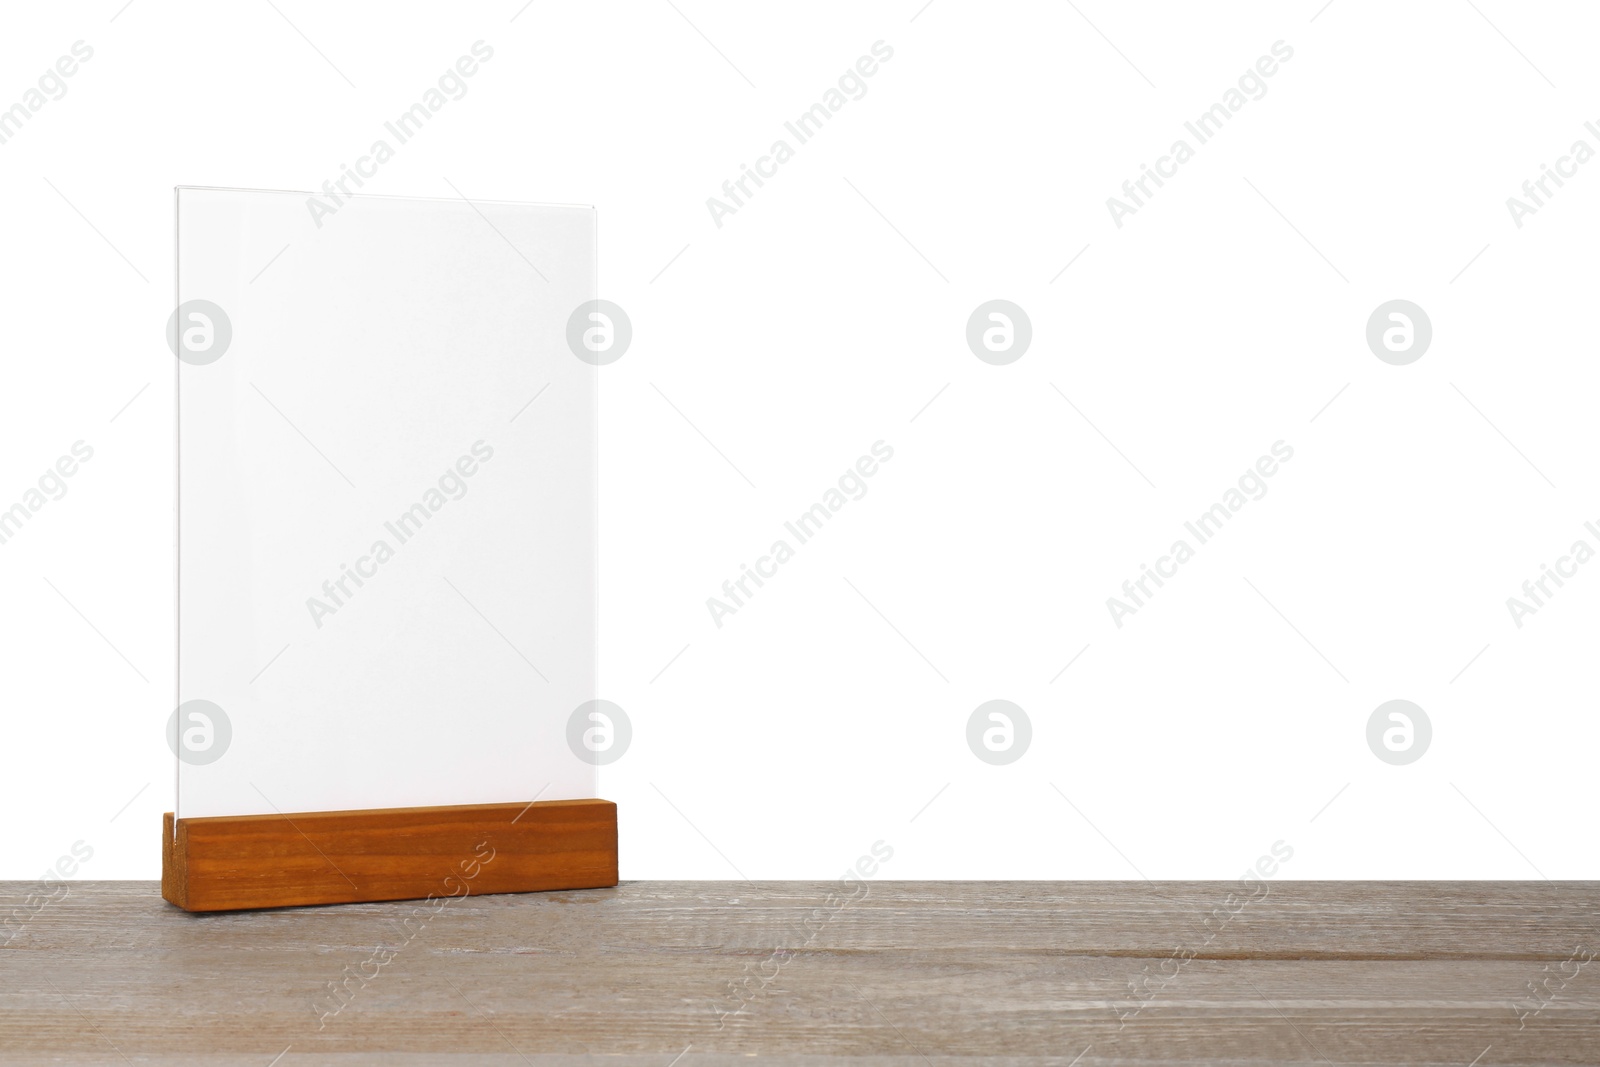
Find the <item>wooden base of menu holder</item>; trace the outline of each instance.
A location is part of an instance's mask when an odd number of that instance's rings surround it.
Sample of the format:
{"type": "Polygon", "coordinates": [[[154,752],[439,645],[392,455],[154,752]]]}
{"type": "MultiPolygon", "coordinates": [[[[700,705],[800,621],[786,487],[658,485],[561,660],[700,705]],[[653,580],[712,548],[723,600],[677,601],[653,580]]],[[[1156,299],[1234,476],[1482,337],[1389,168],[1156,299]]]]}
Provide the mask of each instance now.
{"type": "Polygon", "coordinates": [[[186,911],[199,912],[608,887],[618,883],[617,809],[614,802],[596,799],[497,804],[379,809],[176,819],[167,812],[163,828],[162,898],[186,911]]]}

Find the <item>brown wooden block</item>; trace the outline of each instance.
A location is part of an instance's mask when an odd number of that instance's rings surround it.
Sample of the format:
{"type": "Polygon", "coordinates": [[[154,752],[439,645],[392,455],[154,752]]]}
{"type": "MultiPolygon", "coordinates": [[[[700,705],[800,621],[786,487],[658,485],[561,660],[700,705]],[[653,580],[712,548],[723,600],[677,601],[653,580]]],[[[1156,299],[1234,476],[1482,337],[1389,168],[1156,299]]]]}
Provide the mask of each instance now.
{"type": "Polygon", "coordinates": [[[382,809],[177,819],[169,812],[164,817],[162,897],[190,912],[395,900],[614,886],[618,881],[617,811],[614,802],[595,799],[499,804],[382,809]]]}

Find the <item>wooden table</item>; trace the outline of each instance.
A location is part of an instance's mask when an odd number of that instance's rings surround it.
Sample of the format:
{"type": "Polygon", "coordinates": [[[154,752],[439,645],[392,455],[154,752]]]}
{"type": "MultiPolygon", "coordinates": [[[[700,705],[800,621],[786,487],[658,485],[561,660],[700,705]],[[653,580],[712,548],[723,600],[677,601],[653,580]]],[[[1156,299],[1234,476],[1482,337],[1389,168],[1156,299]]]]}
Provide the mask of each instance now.
{"type": "MultiPolygon", "coordinates": [[[[0,958],[0,1063],[115,1064],[604,1064],[696,1067],[752,1062],[922,1065],[960,1060],[1064,1064],[1505,1064],[1600,1063],[1600,946],[1600,883],[1273,883],[1254,900],[1230,883],[870,883],[852,899],[837,883],[633,882],[606,890],[189,916],[161,902],[155,882],[73,882],[65,898],[15,913],[0,958]]],[[[33,883],[0,883],[3,910],[22,909],[33,883]]]]}

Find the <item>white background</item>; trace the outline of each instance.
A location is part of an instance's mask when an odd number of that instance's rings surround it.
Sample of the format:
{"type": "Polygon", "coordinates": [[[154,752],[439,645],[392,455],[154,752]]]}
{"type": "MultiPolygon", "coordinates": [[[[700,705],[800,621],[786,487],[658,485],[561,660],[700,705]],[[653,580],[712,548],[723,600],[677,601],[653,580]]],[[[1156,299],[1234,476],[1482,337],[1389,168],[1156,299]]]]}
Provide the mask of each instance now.
{"type": "MultiPolygon", "coordinates": [[[[171,307],[173,185],[308,189],[336,176],[480,38],[495,57],[369,184],[376,193],[596,204],[601,232],[601,294],[629,310],[634,346],[602,374],[602,696],[628,709],[633,745],[600,779],[622,811],[623,877],[834,877],[880,838],[895,850],[880,877],[1235,877],[1280,838],[1295,850],[1280,877],[1593,877],[1593,648],[1600,567],[1587,567],[1518,630],[1504,603],[1596,521],[1592,256],[1600,162],[1583,169],[1519,230],[1504,203],[1600,118],[1592,11],[1583,5],[1480,2],[1183,5],[804,4],[789,8],[684,0],[598,5],[219,5],[116,1],[10,10],[0,44],[0,107],[15,103],[79,39],[95,56],[0,150],[5,338],[0,414],[0,507],[12,504],[80,438],[95,456],[0,552],[0,705],[5,715],[1,877],[32,878],[81,839],[95,849],[80,877],[156,878],[159,813],[170,808],[172,416],[163,328],[171,307]],[[1104,603],[1280,439],[1295,457],[1139,614],[1114,627],[1104,603]],[[704,604],[880,439],[895,457],[747,606],[715,627],[704,604]],[[1295,50],[1267,87],[1119,230],[1105,204],[1280,39],[1295,50]],[[719,229],[705,204],[880,39],[895,53],[830,123],[719,229]],[[1379,362],[1363,339],[1369,313],[1395,297],[1421,304],[1433,322],[1432,348],[1405,368],[1379,362]],[[979,362],[963,336],[972,309],[996,297],[1027,309],[1033,346],[1009,367],[979,362]],[[1434,738],[1422,760],[1390,767],[1366,747],[1367,716],[1394,697],[1426,708],[1434,738]],[[998,697],[1027,709],[1032,747],[1008,767],[980,763],[965,744],[971,710],[998,697]]],[[[439,729],[472,729],[468,708],[439,729]]]]}

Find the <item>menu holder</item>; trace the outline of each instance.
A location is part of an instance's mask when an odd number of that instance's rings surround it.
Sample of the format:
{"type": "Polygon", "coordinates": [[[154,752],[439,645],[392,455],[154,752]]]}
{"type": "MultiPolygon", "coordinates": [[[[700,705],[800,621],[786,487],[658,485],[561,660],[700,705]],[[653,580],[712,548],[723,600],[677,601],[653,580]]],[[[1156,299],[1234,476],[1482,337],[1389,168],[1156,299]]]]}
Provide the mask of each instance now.
{"type": "Polygon", "coordinates": [[[166,340],[176,360],[178,672],[167,741],[176,758],[177,800],[163,827],[163,897],[182,909],[202,911],[607,886],[617,884],[617,807],[597,797],[597,755],[581,743],[597,694],[598,361],[580,343],[597,307],[596,225],[592,208],[444,198],[435,200],[181,187],[177,192],[177,290],[166,340]]]}

